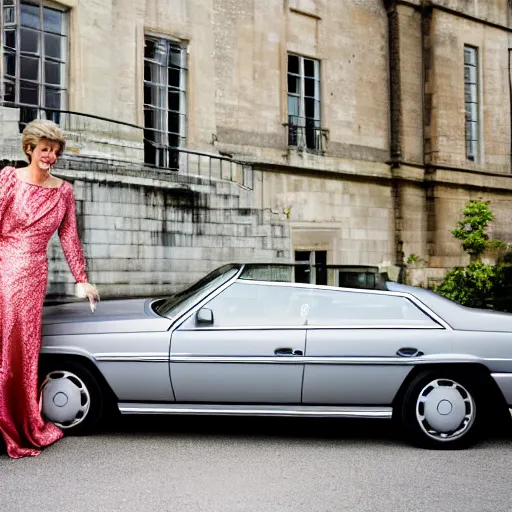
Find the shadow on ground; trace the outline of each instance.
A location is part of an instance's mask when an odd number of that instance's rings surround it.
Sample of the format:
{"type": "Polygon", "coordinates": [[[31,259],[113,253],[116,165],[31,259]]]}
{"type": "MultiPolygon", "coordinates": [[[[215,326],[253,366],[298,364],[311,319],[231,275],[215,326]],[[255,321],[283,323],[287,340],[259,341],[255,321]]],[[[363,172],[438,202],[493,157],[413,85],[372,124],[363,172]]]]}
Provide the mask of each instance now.
{"type": "MultiPolygon", "coordinates": [[[[141,434],[168,436],[167,435],[212,437],[249,438],[295,439],[353,441],[362,441],[391,444],[406,445],[393,422],[385,420],[302,418],[227,417],[213,416],[121,416],[103,426],[100,433],[112,435],[141,434]]],[[[495,429],[488,436],[489,440],[503,442],[508,445],[512,445],[512,431],[509,424],[495,429]]]]}

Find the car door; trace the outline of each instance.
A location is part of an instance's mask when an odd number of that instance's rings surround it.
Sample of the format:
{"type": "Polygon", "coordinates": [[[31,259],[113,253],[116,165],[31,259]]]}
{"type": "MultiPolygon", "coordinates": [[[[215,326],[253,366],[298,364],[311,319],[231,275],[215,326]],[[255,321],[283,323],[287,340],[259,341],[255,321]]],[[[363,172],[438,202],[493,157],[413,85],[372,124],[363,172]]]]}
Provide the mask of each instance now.
{"type": "Polygon", "coordinates": [[[306,359],[303,389],[303,404],[389,405],[417,359],[450,352],[450,343],[446,329],[408,298],[383,292],[327,290],[310,290],[309,311],[306,344],[306,359]]]}
{"type": "Polygon", "coordinates": [[[305,333],[300,306],[292,302],[292,288],[274,284],[236,281],[196,311],[173,332],[171,340],[170,359],[170,373],[173,388],[177,402],[227,403],[248,403],[299,404],[301,400],[301,391],[304,365],[305,333]]]}

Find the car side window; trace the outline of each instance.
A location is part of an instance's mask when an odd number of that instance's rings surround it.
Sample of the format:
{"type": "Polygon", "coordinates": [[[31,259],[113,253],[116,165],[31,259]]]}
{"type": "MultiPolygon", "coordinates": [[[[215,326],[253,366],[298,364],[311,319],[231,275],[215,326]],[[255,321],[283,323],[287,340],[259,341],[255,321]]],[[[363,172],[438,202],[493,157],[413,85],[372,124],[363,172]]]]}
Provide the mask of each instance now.
{"type": "Polygon", "coordinates": [[[357,325],[370,327],[377,326],[438,327],[439,325],[411,301],[405,297],[381,294],[324,290],[310,289],[308,297],[304,297],[304,302],[308,304],[309,311],[306,325],[313,326],[331,326],[348,327],[357,325]]]}
{"type": "Polygon", "coordinates": [[[261,284],[251,284],[236,282],[207,303],[204,307],[212,310],[214,319],[213,327],[236,327],[267,326],[272,327],[283,326],[300,327],[304,325],[304,321],[301,316],[300,308],[295,307],[293,299],[294,289],[289,287],[261,284]]]}

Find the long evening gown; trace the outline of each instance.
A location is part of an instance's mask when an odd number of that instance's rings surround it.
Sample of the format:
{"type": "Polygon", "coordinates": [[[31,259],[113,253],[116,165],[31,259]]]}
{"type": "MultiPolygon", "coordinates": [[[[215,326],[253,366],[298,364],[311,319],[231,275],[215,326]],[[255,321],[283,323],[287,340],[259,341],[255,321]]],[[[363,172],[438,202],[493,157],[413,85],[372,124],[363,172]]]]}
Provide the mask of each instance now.
{"type": "Polygon", "coordinates": [[[38,364],[42,332],[42,309],[46,291],[48,270],[47,249],[50,239],[57,229],[63,250],[76,282],[86,282],[85,261],[77,230],[75,203],[72,186],[65,181],[59,188],[47,188],[22,181],[11,166],[0,171],[0,431],[4,438],[9,456],[13,458],[38,455],[41,448],[51,444],[63,436],[62,431],[52,423],[44,421],[40,412],[38,382],[38,364]]]}

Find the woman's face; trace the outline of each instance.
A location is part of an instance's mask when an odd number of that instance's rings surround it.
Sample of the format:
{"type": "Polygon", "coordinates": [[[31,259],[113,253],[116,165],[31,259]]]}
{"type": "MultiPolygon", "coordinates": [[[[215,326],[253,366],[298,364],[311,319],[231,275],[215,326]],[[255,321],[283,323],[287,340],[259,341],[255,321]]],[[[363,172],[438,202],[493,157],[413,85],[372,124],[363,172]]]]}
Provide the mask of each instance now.
{"type": "Polygon", "coordinates": [[[49,141],[43,138],[34,149],[31,155],[31,163],[35,165],[40,169],[45,171],[49,171],[56,161],[60,153],[60,144],[56,142],[49,141]]]}

